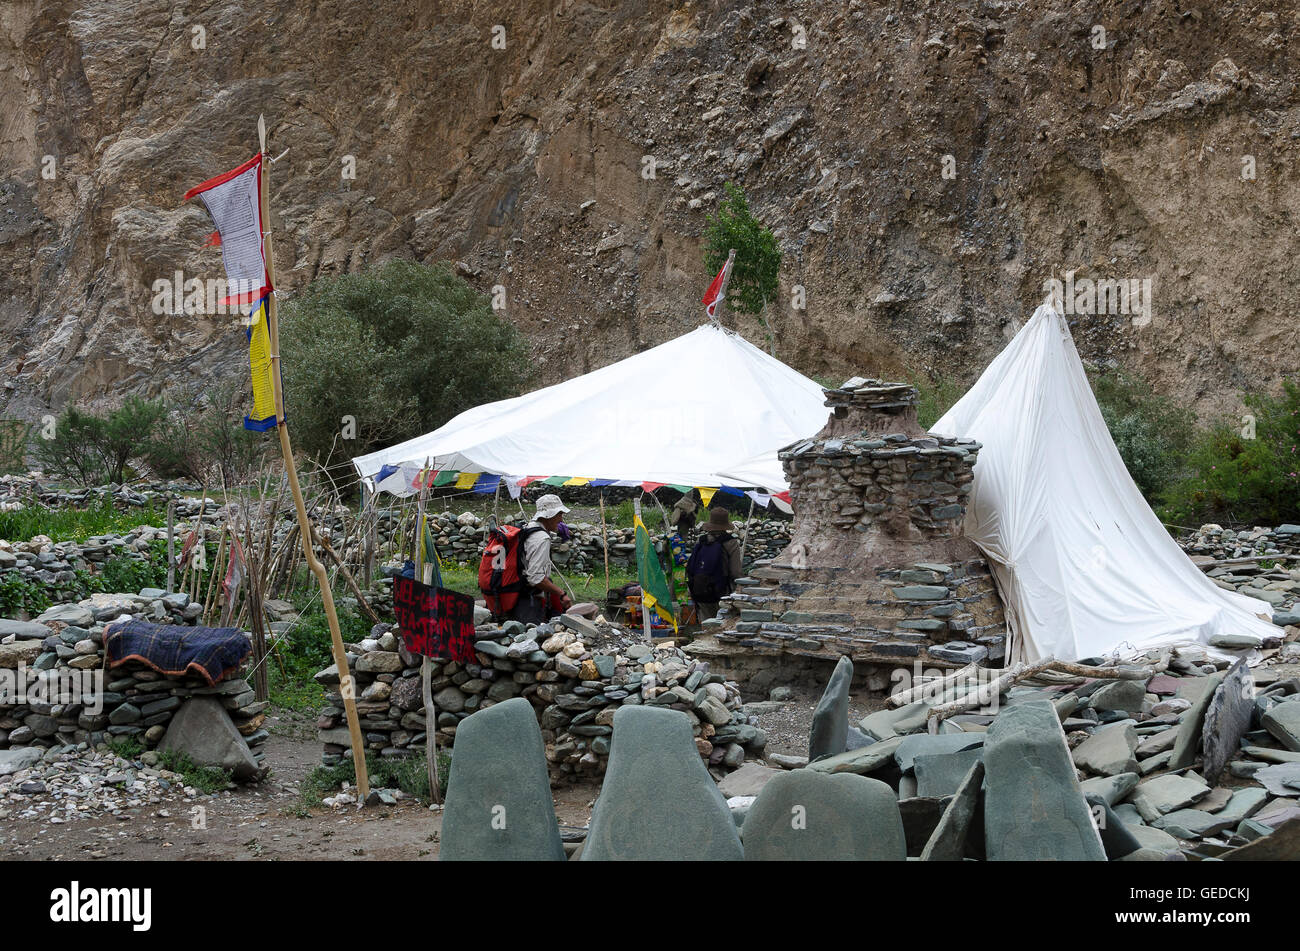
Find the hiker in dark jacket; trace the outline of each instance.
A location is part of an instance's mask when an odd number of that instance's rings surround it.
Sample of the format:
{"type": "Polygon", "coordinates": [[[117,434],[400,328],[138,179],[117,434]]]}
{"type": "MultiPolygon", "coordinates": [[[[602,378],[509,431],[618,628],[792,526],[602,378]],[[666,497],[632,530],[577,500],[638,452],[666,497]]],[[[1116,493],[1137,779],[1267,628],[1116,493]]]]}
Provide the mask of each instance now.
{"type": "Polygon", "coordinates": [[[721,598],[734,590],[735,580],[742,575],[741,550],[740,542],[732,534],[734,527],[725,508],[715,507],[710,509],[708,521],[701,527],[702,533],[686,566],[687,583],[697,610],[697,620],[702,622],[716,616],[721,598]]]}

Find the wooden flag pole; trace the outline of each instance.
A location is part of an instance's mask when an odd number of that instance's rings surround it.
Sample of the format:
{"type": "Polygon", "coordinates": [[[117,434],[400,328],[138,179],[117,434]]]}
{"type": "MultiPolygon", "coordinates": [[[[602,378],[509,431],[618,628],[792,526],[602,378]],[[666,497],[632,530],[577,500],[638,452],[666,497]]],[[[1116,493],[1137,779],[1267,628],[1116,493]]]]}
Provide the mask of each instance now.
{"type": "MultiPolygon", "coordinates": [[[[346,715],[360,800],[363,804],[369,794],[369,782],[364,753],[364,747],[355,700],[355,684],[348,666],[333,596],[325,566],[316,556],[312,544],[312,531],[296,470],[286,418],[280,376],[280,357],[276,295],[273,291],[269,296],[266,308],[270,349],[271,372],[274,390],[278,433],[287,476],[294,502],[305,559],[320,588],[323,607],[331,634],[333,658],[339,674],[340,688],[346,715]]],[[[275,282],[268,200],[269,165],[267,159],[264,117],[259,116],[258,126],[260,150],[262,157],[259,200],[265,262],[269,285],[274,288],[275,282]]]]}

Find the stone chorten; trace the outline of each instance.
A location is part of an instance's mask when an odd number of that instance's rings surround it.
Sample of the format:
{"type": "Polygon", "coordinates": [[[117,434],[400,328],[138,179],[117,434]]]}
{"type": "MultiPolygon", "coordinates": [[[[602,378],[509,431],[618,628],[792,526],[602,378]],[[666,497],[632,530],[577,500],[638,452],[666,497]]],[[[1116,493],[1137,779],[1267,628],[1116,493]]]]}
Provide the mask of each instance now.
{"type": "Polygon", "coordinates": [[[910,385],[855,378],[825,394],[833,416],[817,437],[789,446],[780,455],[790,485],[795,514],[791,544],[767,566],[756,569],[728,600],[722,625],[711,630],[720,646],[830,660],[846,654],[856,662],[897,665],[917,660],[946,667],[978,661],[1000,665],[1005,647],[1005,618],[988,566],[975,544],[963,536],[963,520],[980,444],[974,440],[929,436],[916,422],[916,389],[910,385]]]}

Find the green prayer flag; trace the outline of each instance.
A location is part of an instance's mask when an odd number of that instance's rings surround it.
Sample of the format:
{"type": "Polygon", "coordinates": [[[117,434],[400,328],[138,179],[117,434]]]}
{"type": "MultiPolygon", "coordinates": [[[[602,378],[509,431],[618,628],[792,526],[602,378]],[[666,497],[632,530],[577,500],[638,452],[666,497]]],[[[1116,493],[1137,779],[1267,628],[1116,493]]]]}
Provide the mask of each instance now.
{"type": "Polygon", "coordinates": [[[636,555],[638,582],[641,586],[643,607],[652,610],[677,630],[677,625],[672,597],[660,562],[648,530],[638,514],[634,517],[636,555]]]}

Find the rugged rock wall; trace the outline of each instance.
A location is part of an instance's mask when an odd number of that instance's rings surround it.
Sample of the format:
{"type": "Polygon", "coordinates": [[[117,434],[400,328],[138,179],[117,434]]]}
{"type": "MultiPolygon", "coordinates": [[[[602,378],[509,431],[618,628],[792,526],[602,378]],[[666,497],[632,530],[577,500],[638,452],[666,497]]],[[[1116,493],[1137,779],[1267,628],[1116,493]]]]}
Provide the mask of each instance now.
{"type": "Polygon", "coordinates": [[[271,174],[278,258],[285,288],[393,255],[454,262],[481,289],[505,286],[509,315],[531,338],[542,382],[588,370],[693,327],[705,281],[699,235],[725,180],[741,182],[785,249],[781,296],[770,309],[779,355],[811,375],[937,369],[968,383],[1042,296],[1043,280],[1077,266],[1095,278],[1152,279],[1151,324],[1136,328],[1127,316],[1080,320],[1074,332],[1086,357],[1128,365],[1204,409],[1246,384],[1271,384],[1298,365],[1295,159],[1300,120],[1289,40],[1300,12],[1287,4],[1251,2],[989,2],[830,0],[667,2],[660,0],[513,0],[509,3],[307,0],[9,0],[0,12],[0,414],[30,416],[46,406],[147,391],[240,365],[241,338],[230,319],[153,315],[151,284],[174,273],[219,276],[217,251],[199,249],[210,224],[183,190],[253,153],[257,113],[267,114],[274,153],[290,149],[271,174]],[[791,307],[795,284],[806,289],[806,308],[791,307]]]}

